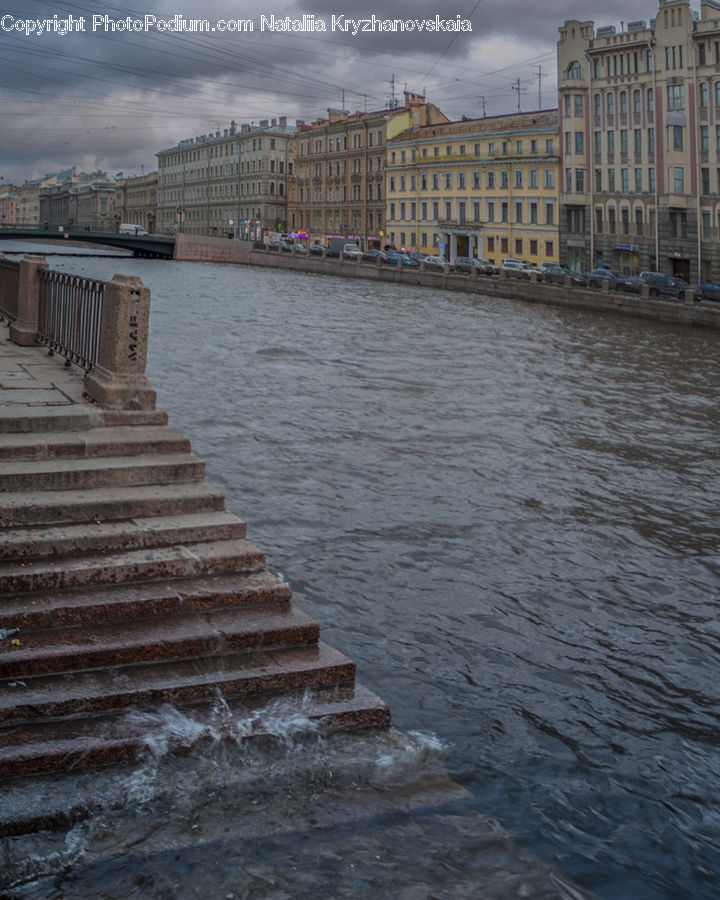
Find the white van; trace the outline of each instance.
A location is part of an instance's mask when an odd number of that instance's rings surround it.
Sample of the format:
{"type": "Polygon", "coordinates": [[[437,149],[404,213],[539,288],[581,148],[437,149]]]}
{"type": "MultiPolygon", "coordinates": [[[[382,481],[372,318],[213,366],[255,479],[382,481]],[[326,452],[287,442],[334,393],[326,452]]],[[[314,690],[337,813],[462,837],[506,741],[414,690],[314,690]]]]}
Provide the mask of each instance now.
{"type": "Polygon", "coordinates": [[[121,224],[119,228],[119,234],[127,234],[137,236],[149,236],[149,232],[141,225],[129,224],[121,224]]]}

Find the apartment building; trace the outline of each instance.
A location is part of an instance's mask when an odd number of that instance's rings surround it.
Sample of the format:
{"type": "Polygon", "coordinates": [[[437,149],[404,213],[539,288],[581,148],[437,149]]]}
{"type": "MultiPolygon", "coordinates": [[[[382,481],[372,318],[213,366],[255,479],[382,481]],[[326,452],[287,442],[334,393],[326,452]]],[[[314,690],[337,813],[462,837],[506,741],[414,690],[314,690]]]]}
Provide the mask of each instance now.
{"type": "Polygon", "coordinates": [[[238,126],[233,120],[228,129],[191,138],[158,153],[157,230],[166,233],[177,231],[212,236],[224,236],[229,233],[248,239],[259,239],[266,230],[285,230],[287,226],[289,185],[294,173],[296,125],[288,125],[286,117],[238,126]]]}
{"type": "Polygon", "coordinates": [[[328,117],[299,127],[297,141],[297,201],[290,211],[290,230],[307,235],[311,243],[328,244],[331,239],[340,238],[357,242],[365,248],[377,247],[385,242],[385,219],[386,207],[384,166],[386,142],[397,133],[432,122],[448,122],[447,118],[432,104],[427,103],[422,95],[406,92],[404,106],[370,112],[357,112],[353,114],[343,110],[328,110],[328,117]]]}
{"type": "Polygon", "coordinates": [[[457,256],[481,256],[497,264],[510,255],[537,264],[558,259],[558,194],[557,109],[427,125],[407,130],[388,141],[385,172],[388,242],[400,248],[453,259],[457,256]]]}
{"type": "Polygon", "coordinates": [[[124,223],[141,226],[151,233],[155,233],[157,209],[157,192],[158,176],[157,172],[137,176],[121,177],[116,180],[115,217],[118,225],[124,223]]]}
{"type": "Polygon", "coordinates": [[[694,281],[720,279],[720,200],[720,3],[703,0],[699,15],[686,0],[661,1],[655,18],[596,28],[594,22],[567,21],[561,29],[558,45],[559,105],[563,178],[560,197],[561,257],[574,268],[587,268],[603,262],[624,275],[653,269],[694,281]]]}
{"type": "Polygon", "coordinates": [[[73,170],[73,179],[67,182],[42,188],[39,197],[39,221],[54,229],[58,227],[90,230],[112,230],[116,229],[115,208],[115,184],[104,172],[82,173],[76,176],[73,170]]]}

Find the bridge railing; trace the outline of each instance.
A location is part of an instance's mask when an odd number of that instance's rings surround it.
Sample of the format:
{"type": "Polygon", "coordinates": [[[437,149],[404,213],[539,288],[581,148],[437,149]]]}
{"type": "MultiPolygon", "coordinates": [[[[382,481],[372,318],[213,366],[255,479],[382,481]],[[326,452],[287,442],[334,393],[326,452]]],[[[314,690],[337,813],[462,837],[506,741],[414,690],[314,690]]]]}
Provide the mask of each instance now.
{"type": "Polygon", "coordinates": [[[16,320],[18,313],[18,292],[20,265],[18,261],[9,260],[0,257],[0,318],[10,324],[16,320]]]}
{"type": "Polygon", "coordinates": [[[150,293],[138,277],[117,274],[108,283],[49,269],[44,257],[26,256],[18,263],[9,265],[0,255],[0,299],[10,321],[9,338],[20,346],[46,345],[50,352],[64,356],[68,364],[73,363],[85,369],[84,388],[87,397],[101,406],[116,409],[155,409],[155,393],[145,375],[149,323],[150,293]]]}
{"type": "Polygon", "coordinates": [[[98,361],[103,299],[105,282],[42,268],[39,272],[39,293],[37,341],[89,372],[98,361]]]}

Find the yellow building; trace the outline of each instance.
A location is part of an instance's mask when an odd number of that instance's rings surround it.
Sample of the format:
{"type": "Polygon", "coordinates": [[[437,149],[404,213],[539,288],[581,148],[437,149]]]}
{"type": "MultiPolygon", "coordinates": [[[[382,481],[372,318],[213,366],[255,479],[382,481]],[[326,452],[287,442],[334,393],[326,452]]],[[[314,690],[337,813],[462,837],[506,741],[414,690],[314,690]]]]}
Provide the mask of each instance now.
{"type": "Polygon", "coordinates": [[[509,255],[535,264],[558,260],[558,120],[557,109],[430,125],[405,131],[388,140],[385,173],[387,243],[404,249],[453,259],[457,256],[478,256],[499,265],[509,255]]]}

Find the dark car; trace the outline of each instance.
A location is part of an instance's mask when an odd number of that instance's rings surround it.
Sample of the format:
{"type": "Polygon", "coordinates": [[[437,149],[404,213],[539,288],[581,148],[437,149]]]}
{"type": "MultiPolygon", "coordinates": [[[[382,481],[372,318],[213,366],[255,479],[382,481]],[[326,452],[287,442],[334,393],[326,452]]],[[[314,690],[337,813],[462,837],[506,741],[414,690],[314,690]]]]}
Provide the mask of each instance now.
{"type": "Polygon", "coordinates": [[[304,255],[308,255],[308,248],[303,244],[297,243],[291,246],[294,253],[304,255]]]}
{"type": "Polygon", "coordinates": [[[363,254],[362,261],[367,262],[372,262],[377,263],[378,261],[383,262],[387,260],[387,255],[384,251],[377,249],[370,249],[363,254]]]}
{"type": "Polygon", "coordinates": [[[407,267],[419,267],[419,263],[417,259],[413,259],[408,254],[396,252],[388,254],[387,262],[392,265],[397,265],[399,260],[402,266],[407,267]]]}
{"type": "Polygon", "coordinates": [[[720,284],[708,282],[698,285],[697,294],[701,300],[720,302],[720,284]]]}
{"type": "Polygon", "coordinates": [[[325,255],[325,248],[318,244],[316,244],[309,248],[309,254],[315,256],[321,256],[325,255]]]}
{"type": "Polygon", "coordinates": [[[444,258],[436,256],[426,256],[424,257],[420,257],[420,261],[424,261],[426,269],[445,272],[447,267],[447,262],[444,258]]]}
{"type": "Polygon", "coordinates": [[[456,272],[465,272],[469,274],[476,270],[478,274],[491,275],[495,272],[495,267],[481,259],[473,257],[456,257],[453,267],[456,272]]]}
{"type": "Polygon", "coordinates": [[[601,288],[604,283],[608,283],[611,290],[616,289],[620,279],[612,270],[604,268],[599,268],[588,272],[586,276],[589,286],[595,288],[601,288]]]}
{"type": "Polygon", "coordinates": [[[556,283],[565,284],[565,277],[570,277],[572,286],[588,286],[588,281],[587,277],[578,273],[571,272],[567,267],[556,264],[554,265],[543,265],[544,281],[552,283],[556,283]]]}
{"type": "Polygon", "coordinates": [[[328,248],[325,253],[326,258],[327,257],[338,258],[340,254],[341,253],[337,250],[330,248],[328,248]]]}
{"type": "Polygon", "coordinates": [[[616,290],[628,293],[640,294],[644,282],[640,276],[624,276],[620,278],[616,286],[616,290]]]}
{"type": "Polygon", "coordinates": [[[691,289],[689,284],[679,277],[669,276],[654,272],[641,272],[640,277],[644,283],[648,285],[650,297],[657,298],[662,297],[680,300],[684,299],[684,292],[691,289]]]}

